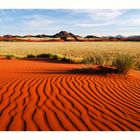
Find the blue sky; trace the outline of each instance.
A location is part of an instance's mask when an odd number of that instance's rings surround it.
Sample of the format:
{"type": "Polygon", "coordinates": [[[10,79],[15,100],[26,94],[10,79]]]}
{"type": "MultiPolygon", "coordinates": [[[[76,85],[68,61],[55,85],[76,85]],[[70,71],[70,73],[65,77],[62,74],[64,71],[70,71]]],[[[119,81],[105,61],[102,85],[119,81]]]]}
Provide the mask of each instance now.
{"type": "Polygon", "coordinates": [[[44,9],[36,9],[32,10],[28,9],[24,10],[22,9],[18,10],[12,9],[2,10],[1,8],[0,13],[0,35],[9,34],[17,34],[21,35],[32,34],[53,34],[63,30],[84,36],[89,34],[94,35],[102,36],[103,35],[117,35],[119,34],[127,36],[130,35],[140,35],[140,10],[136,9],[112,9],[114,10],[108,9],[93,10],[91,9],[71,9],[67,10],[61,9],[48,9],[50,10],[44,9]]]}

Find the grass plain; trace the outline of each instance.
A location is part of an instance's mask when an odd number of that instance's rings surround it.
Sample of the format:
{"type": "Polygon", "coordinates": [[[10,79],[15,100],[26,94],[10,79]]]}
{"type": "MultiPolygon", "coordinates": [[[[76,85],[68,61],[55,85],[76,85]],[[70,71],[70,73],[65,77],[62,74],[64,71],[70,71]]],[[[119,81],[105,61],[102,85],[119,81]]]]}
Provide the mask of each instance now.
{"type": "Polygon", "coordinates": [[[0,55],[3,56],[13,56],[21,58],[23,57],[27,57],[27,55],[37,55],[46,53],[47,54],[54,54],[63,55],[63,56],[71,59],[78,62],[85,58],[90,57],[96,55],[102,56],[107,63],[108,64],[112,63],[113,58],[117,57],[119,55],[125,54],[131,56],[134,60],[134,64],[136,68],[139,68],[140,64],[140,42],[131,42],[127,41],[129,42],[54,42],[56,43],[52,42],[0,42],[0,55]]]}

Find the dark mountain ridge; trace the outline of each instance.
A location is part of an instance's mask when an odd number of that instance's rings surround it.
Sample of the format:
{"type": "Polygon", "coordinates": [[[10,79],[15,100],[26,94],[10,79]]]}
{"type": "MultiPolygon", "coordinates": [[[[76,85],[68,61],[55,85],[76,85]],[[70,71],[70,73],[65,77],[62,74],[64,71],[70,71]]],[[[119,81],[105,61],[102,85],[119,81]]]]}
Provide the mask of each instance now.
{"type": "Polygon", "coordinates": [[[104,36],[100,37],[93,35],[87,35],[86,37],[82,37],[78,35],[76,35],[70,32],[64,31],[60,31],[60,32],[53,35],[42,34],[34,35],[27,35],[23,36],[17,35],[6,35],[0,36],[0,39],[3,40],[10,40],[14,39],[17,40],[28,39],[32,40],[34,38],[35,41],[38,37],[38,39],[42,39],[44,40],[48,38],[49,39],[55,40],[55,39],[67,41],[105,41],[103,40],[111,41],[115,41],[119,40],[124,41],[130,40],[131,41],[140,41],[140,35],[138,35],[126,36],[128,37],[120,35],[112,36],[104,36]]]}

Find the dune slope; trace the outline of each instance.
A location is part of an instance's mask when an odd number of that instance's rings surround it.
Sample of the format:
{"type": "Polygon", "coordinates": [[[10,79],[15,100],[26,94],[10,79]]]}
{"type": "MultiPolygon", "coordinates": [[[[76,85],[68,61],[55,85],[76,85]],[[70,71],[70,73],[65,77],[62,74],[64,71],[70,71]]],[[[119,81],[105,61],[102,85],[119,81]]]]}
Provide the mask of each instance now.
{"type": "Polygon", "coordinates": [[[71,70],[82,66],[83,65],[69,64],[63,64],[52,62],[35,61],[17,60],[9,60],[1,59],[0,62],[0,124],[0,130],[59,130],[104,130],[102,131],[115,130],[117,131],[122,130],[140,130],[140,79],[136,78],[132,76],[121,76],[113,74],[103,75],[99,75],[95,74],[91,75],[85,74],[77,74],[66,72],[71,70]]]}

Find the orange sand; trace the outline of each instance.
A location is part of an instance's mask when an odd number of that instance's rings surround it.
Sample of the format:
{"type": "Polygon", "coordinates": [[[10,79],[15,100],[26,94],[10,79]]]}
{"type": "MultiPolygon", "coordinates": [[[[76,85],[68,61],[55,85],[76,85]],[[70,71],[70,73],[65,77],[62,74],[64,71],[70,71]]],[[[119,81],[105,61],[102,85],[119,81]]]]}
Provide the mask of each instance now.
{"type": "Polygon", "coordinates": [[[85,74],[77,74],[66,72],[76,68],[81,67],[81,65],[73,64],[63,64],[52,62],[35,61],[19,60],[11,60],[1,59],[0,62],[0,130],[105,130],[103,131],[112,130],[140,130],[140,85],[139,72],[132,73],[128,76],[121,76],[113,74],[103,75],[95,74],[91,75],[85,74]]]}

